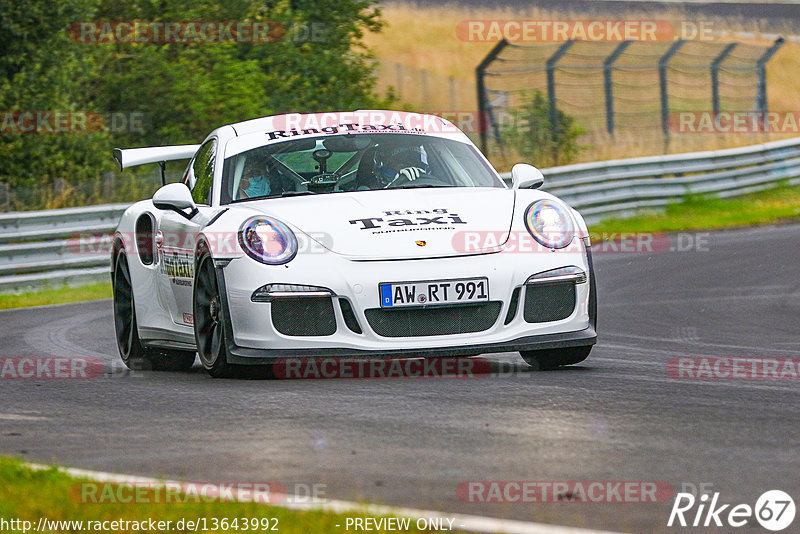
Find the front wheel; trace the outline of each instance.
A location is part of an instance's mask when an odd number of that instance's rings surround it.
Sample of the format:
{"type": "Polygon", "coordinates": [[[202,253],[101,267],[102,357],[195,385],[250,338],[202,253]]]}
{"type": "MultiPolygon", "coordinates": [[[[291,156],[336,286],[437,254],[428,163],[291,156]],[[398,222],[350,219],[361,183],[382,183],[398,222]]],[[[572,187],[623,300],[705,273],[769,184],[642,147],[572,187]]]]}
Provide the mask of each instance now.
{"type": "Polygon", "coordinates": [[[228,361],[230,353],[226,342],[226,329],[229,323],[226,319],[226,311],[224,307],[212,257],[206,253],[199,258],[193,294],[194,329],[199,358],[205,370],[214,378],[252,378],[257,379],[269,377],[271,369],[269,366],[250,366],[230,364],[228,361]]]}
{"type": "Polygon", "coordinates": [[[235,368],[228,363],[228,351],[225,339],[225,324],[220,293],[213,261],[210,255],[205,254],[199,259],[193,294],[194,331],[199,358],[205,370],[214,378],[223,378],[235,376],[235,368]]]}
{"type": "Polygon", "coordinates": [[[592,346],[582,346],[578,347],[574,347],[546,350],[524,351],[520,353],[526,363],[538,370],[542,370],[553,369],[562,366],[577,364],[585,360],[591,352],[592,346]]]}

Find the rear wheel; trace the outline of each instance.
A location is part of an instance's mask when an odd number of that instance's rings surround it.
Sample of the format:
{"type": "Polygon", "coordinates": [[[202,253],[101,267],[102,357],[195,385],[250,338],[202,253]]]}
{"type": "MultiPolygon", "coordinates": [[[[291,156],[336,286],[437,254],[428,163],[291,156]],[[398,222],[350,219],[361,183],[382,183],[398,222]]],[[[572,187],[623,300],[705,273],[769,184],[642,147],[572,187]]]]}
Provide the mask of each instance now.
{"type": "Polygon", "coordinates": [[[560,366],[571,365],[579,363],[585,360],[591,352],[592,346],[581,346],[579,347],[574,347],[546,350],[525,351],[521,352],[522,359],[531,366],[538,370],[554,369],[560,366]]]}
{"type": "Polygon", "coordinates": [[[191,368],[195,359],[195,352],[172,350],[160,350],[148,349],[143,346],[139,337],[131,279],[130,271],[125,254],[120,253],[117,257],[113,278],[113,301],[116,339],[120,355],[123,362],[128,368],[135,370],[184,371],[191,368]]]}

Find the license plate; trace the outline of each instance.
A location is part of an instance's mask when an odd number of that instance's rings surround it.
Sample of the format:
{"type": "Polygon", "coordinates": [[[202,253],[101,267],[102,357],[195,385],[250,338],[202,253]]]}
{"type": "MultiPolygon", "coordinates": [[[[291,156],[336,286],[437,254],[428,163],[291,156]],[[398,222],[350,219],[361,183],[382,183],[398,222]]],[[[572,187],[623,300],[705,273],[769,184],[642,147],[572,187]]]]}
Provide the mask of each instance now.
{"type": "Polygon", "coordinates": [[[489,301],[488,278],[471,278],[465,279],[413,282],[381,283],[379,287],[382,308],[414,306],[428,306],[454,304],[484,302],[489,301]]]}

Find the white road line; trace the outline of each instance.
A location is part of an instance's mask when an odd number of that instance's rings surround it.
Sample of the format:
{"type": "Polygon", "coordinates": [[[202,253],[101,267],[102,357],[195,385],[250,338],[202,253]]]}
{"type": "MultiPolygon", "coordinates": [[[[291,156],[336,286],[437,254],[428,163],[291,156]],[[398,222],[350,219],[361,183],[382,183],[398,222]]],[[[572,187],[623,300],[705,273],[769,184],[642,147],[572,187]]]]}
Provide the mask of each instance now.
{"type": "MultiPolygon", "coordinates": [[[[287,495],[287,502],[270,504],[271,505],[296,510],[320,510],[336,513],[344,513],[351,512],[369,515],[399,517],[453,519],[453,527],[463,531],[483,533],[526,534],[620,534],[613,532],[522,521],[461,514],[449,514],[444,512],[366,504],[339,500],[328,500],[322,503],[305,503],[299,498],[287,495]]],[[[128,484],[184,485],[188,483],[129,475],[62,467],[58,467],[59,471],[76,478],[84,478],[100,482],[128,484]]],[[[53,466],[31,463],[26,463],[28,467],[35,470],[49,469],[53,466]]],[[[249,502],[244,498],[239,498],[243,502],[249,502]]],[[[213,484],[203,483],[203,485],[214,486],[213,484]]]]}
{"type": "Polygon", "coordinates": [[[49,417],[39,416],[31,416],[27,415],[15,414],[0,413],[0,420],[25,421],[42,421],[50,419],[49,417]]]}

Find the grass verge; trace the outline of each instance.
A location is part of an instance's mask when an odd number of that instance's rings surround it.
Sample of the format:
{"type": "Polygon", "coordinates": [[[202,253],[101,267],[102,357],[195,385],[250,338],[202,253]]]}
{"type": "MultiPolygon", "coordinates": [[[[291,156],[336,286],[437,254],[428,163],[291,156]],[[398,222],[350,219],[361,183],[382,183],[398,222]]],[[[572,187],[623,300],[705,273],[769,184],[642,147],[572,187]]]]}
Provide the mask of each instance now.
{"type": "MultiPolygon", "coordinates": [[[[136,493],[134,488],[73,478],[53,468],[46,470],[32,470],[16,459],[0,457],[0,521],[15,519],[32,522],[29,528],[36,529],[41,517],[51,521],[45,531],[72,532],[86,531],[87,521],[98,522],[114,521],[145,522],[139,530],[132,524],[116,524],[118,528],[108,529],[118,532],[153,531],[146,525],[148,520],[171,522],[171,528],[164,529],[158,528],[158,532],[186,532],[195,530],[186,526],[188,521],[199,522],[199,531],[212,532],[235,531],[270,532],[276,531],[284,534],[331,533],[345,531],[346,518],[363,518],[368,516],[358,513],[335,514],[321,511],[296,511],[264,504],[231,502],[203,502],[204,498],[188,494],[158,493],[153,489],[136,493]],[[84,503],[87,486],[103,497],[103,503],[84,503]],[[123,503],[115,496],[132,496],[135,502],[123,503]],[[54,526],[53,521],[74,522],[54,526]],[[164,495],[171,495],[172,501],[166,504],[164,495]],[[177,526],[180,520],[184,521],[182,529],[177,526]],[[216,519],[218,528],[213,528],[216,519]]],[[[411,519],[409,532],[421,532],[414,527],[415,521],[411,519]]],[[[14,529],[13,524],[9,530],[22,532],[23,528],[14,529]]],[[[389,532],[376,528],[373,532],[389,532]]]]}
{"type": "Polygon", "coordinates": [[[721,199],[703,196],[697,197],[689,197],[683,202],[668,205],[663,213],[646,214],[624,219],[608,219],[592,225],[590,229],[592,233],[635,232],[662,232],[692,230],[709,230],[769,224],[791,220],[800,220],[800,187],[783,186],[776,188],[729,199],[721,199]]]}
{"type": "Polygon", "coordinates": [[[81,286],[67,287],[15,294],[0,294],[0,310],[7,309],[88,301],[111,298],[112,294],[110,281],[81,286]]]}

